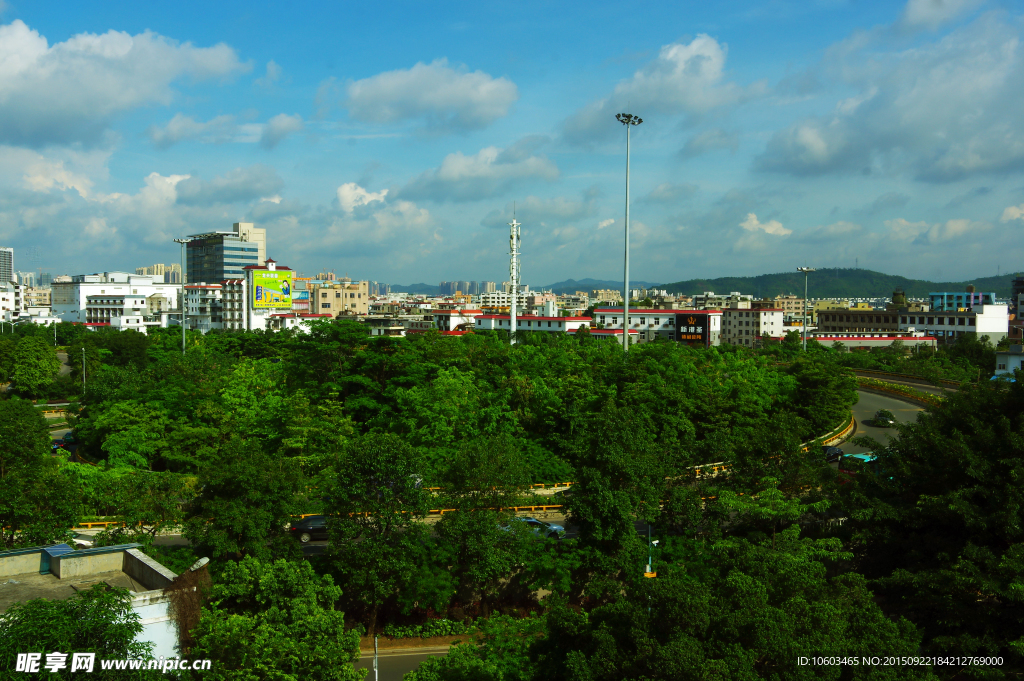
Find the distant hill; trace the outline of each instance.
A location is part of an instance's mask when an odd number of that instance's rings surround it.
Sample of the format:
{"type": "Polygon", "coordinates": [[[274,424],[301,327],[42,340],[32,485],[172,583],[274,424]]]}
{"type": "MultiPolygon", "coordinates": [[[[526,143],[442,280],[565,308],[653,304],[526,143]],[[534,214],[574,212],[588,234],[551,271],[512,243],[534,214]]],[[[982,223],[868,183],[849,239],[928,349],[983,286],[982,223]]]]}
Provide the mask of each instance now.
{"type": "MultiPolygon", "coordinates": [[[[961,291],[969,284],[973,284],[979,292],[994,292],[998,298],[1008,298],[1011,294],[1011,282],[1019,273],[1012,273],[960,282],[934,282],[907,278],[863,269],[841,268],[837,269],[821,269],[811,274],[808,281],[808,295],[812,298],[855,298],[890,297],[896,288],[901,288],[910,297],[920,298],[927,297],[930,292],[961,291]]],[[[691,295],[711,291],[719,294],[737,291],[757,297],[773,297],[779,294],[794,294],[802,296],[804,289],[804,276],[796,271],[747,277],[727,277],[712,279],[694,279],[656,286],[671,292],[691,295]]]]}
{"type": "Polygon", "coordinates": [[[405,286],[391,284],[390,288],[392,292],[399,293],[422,294],[436,296],[440,294],[440,287],[437,285],[432,285],[424,283],[418,283],[405,286]]]}
{"type": "MultiPolygon", "coordinates": [[[[588,291],[600,289],[606,289],[621,290],[623,286],[623,281],[599,280],[588,278],[580,280],[575,280],[571,279],[539,287],[542,290],[550,290],[554,293],[573,293],[576,291],[588,291]]],[[[656,286],[654,283],[642,281],[634,281],[630,280],[630,288],[652,288],[656,286]]]]}

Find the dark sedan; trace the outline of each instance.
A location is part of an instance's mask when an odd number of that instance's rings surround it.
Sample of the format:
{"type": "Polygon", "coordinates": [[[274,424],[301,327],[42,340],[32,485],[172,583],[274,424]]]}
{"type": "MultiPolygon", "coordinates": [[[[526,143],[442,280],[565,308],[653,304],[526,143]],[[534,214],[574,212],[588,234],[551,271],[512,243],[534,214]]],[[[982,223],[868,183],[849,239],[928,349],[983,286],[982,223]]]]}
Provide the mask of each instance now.
{"type": "Polygon", "coordinates": [[[302,543],[307,543],[312,540],[324,540],[328,539],[325,516],[321,515],[311,515],[291,523],[290,531],[290,535],[302,543]]]}
{"type": "Polygon", "coordinates": [[[844,454],[843,450],[837,447],[831,446],[822,446],[822,452],[827,462],[830,463],[837,462],[844,454]]]}

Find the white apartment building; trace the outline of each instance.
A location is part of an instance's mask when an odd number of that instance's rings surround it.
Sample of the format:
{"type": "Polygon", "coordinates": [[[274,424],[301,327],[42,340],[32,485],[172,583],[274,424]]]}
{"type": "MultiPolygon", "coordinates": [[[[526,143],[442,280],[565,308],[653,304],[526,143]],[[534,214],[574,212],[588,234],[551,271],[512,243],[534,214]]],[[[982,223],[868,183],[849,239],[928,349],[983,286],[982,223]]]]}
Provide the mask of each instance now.
{"type": "Polygon", "coordinates": [[[733,345],[740,345],[748,347],[760,347],[761,337],[765,334],[774,338],[783,336],[785,332],[783,322],[785,311],[781,308],[744,309],[737,307],[728,309],[723,311],[722,328],[722,342],[733,345]]]}
{"type": "Polygon", "coordinates": [[[939,344],[951,344],[968,332],[975,332],[979,337],[988,335],[990,342],[994,345],[1007,336],[1009,331],[1009,313],[1007,304],[981,304],[967,310],[955,312],[951,311],[907,312],[900,310],[898,325],[900,331],[923,331],[926,335],[936,337],[939,344]]]}
{"type": "Polygon", "coordinates": [[[213,329],[224,329],[222,314],[223,284],[208,284],[204,282],[185,284],[186,312],[186,324],[188,329],[197,330],[204,334],[213,329]]]}
{"type": "Polygon", "coordinates": [[[730,307],[735,304],[741,302],[749,302],[753,300],[753,296],[748,294],[743,294],[739,292],[732,292],[727,295],[723,294],[715,294],[712,290],[698,295],[694,295],[692,299],[692,304],[695,309],[722,309],[730,307]]]}
{"type": "MultiPolygon", "coordinates": [[[[493,291],[486,293],[482,293],[479,297],[481,307],[490,308],[510,308],[512,300],[512,294],[507,291],[493,291]]],[[[535,294],[527,291],[520,291],[516,296],[516,304],[518,309],[523,310],[527,310],[527,298],[535,294]]]]}
{"type": "Polygon", "coordinates": [[[156,283],[152,275],[139,275],[123,272],[106,272],[93,274],[72,276],[70,281],[54,281],[51,285],[51,313],[65,322],[87,323],[92,318],[115,316],[138,310],[140,314],[148,315],[172,311],[178,313],[181,284],[156,283]],[[90,306],[90,296],[94,302],[90,306]]]}
{"type": "Polygon", "coordinates": [[[475,327],[474,317],[482,314],[484,310],[476,309],[454,309],[452,310],[432,310],[431,317],[435,329],[442,331],[450,331],[459,330],[460,325],[463,329],[471,329],[475,327]]]}
{"type": "MultiPolygon", "coordinates": [[[[517,324],[516,331],[555,333],[575,333],[578,329],[591,326],[592,318],[586,317],[528,316],[517,316],[517,324]]],[[[475,329],[479,331],[490,330],[503,330],[507,332],[511,329],[511,322],[510,315],[486,315],[480,314],[475,317],[475,329]]]]}
{"type": "Polygon", "coordinates": [[[229,279],[221,282],[221,311],[220,316],[223,330],[244,330],[248,328],[247,323],[248,297],[247,298],[248,286],[246,279],[229,279]]]}

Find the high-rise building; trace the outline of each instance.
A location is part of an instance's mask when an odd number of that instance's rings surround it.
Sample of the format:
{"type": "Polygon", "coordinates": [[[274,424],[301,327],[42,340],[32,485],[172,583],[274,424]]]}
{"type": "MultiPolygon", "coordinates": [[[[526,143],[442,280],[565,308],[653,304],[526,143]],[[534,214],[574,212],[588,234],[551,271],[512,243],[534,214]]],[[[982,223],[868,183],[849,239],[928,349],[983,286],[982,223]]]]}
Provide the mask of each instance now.
{"type": "Polygon", "coordinates": [[[39,281],[37,286],[43,288],[49,288],[54,279],[50,273],[46,272],[41,272],[39,277],[39,281]]]}
{"type": "Polygon", "coordinates": [[[28,287],[36,287],[37,277],[36,272],[16,272],[15,275],[17,282],[28,287]]]}
{"type": "Polygon", "coordinates": [[[10,247],[0,247],[0,283],[6,283],[14,281],[14,249],[10,247]]]}
{"type": "Polygon", "coordinates": [[[491,281],[480,281],[480,293],[491,293],[496,291],[496,283],[491,281]]]}
{"type": "Polygon", "coordinates": [[[238,279],[244,276],[244,267],[252,265],[263,266],[266,262],[266,229],[255,229],[252,223],[233,223],[233,231],[222,231],[193,235],[186,245],[186,270],[184,278],[190,283],[212,282],[220,282],[227,279],[238,279]]]}

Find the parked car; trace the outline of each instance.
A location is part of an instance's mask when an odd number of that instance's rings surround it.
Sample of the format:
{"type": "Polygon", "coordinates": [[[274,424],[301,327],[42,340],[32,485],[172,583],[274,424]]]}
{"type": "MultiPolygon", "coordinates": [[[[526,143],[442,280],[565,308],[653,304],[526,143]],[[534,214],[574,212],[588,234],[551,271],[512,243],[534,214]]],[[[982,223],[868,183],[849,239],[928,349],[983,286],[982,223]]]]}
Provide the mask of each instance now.
{"type": "Polygon", "coordinates": [[[876,411],[872,421],[872,425],[883,428],[894,426],[897,423],[894,415],[891,411],[884,409],[876,411]]]}
{"type": "Polygon", "coordinates": [[[844,454],[843,450],[837,447],[831,446],[822,446],[822,452],[827,462],[832,463],[837,462],[844,454]]]}
{"type": "Polygon", "coordinates": [[[539,537],[546,538],[561,539],[565,533],[564,527],[559,525],[542,521],[531,517],[520,518],[516,517],[514,521],[523,522],[529,528],[539,537]]]}
{"type": "Polygon", "coordinates": [[[313,539],[324,540],[328,539],[325,516],[321,515],[312,515],[291,523],[290,531],[290,535],[302,543],[307,543],[313,539]]]}

